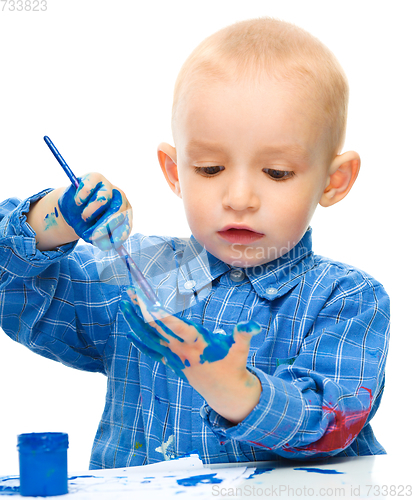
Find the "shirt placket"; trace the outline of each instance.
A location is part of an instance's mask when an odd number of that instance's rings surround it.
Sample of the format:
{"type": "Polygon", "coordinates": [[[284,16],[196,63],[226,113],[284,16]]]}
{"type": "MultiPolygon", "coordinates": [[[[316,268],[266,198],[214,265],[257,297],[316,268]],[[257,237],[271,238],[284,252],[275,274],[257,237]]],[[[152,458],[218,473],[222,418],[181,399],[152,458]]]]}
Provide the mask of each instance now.
{"type": "MultiPolygon", "coordinates": [[[[224,333],[231,334],[234,326],[240,321],[245,320],[250,309],[249,299],[251,300],[252,287],[243,270],[238,268],[233,268],[222,276],[218,282],[214,282],[211,295],[207,301],[192,309],[194,316],[199,317],[204,327],[215,333],[224,333]],[[232,300],[237,293],[237,302],[232,300]],[[229,325],[233,325],[229,330],[229,325]]],[[[238,461],[241,453],[238,442],[229,442],[225,444],[212,435],[212,431],[205,424],[200,415],[200,410],[206,401],[194,390],[192,400],[192,438],[194,449],[199,450],[204,457],[213,462],[220,461],[224,463],[231,461],[238,461]]]]}

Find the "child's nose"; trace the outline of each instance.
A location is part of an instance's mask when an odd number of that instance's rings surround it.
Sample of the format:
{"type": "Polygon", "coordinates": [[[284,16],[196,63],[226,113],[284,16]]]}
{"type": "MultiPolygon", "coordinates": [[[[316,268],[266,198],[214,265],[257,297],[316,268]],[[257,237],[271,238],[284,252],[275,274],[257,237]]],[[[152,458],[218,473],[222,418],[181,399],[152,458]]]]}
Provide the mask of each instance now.
{"type": "Polygon", "coordinates": [[[255,210],[259,207],[260,201],[257,191],[252,180],[249,176],[245,176],[234,179],[230,179],[226,187],[226,190],[223,199],[223,206],[226,208],[230,208],[236,211],[251,210],[255,210]]]}

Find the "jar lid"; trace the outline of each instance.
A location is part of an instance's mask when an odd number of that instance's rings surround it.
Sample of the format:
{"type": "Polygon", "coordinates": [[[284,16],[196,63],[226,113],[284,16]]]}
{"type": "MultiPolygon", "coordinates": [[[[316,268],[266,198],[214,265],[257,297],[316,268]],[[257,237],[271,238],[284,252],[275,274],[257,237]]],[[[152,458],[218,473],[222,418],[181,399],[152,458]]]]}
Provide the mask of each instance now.
{"type": "Polygon", "coordinates": [[[52,432],[49,433],[32,433],[22,434],[18,435],[18,440],[17,447],[19,450],[23,450],[51,451],[57,449],[64,449],[68,448],[68,433],[52,432]]]}

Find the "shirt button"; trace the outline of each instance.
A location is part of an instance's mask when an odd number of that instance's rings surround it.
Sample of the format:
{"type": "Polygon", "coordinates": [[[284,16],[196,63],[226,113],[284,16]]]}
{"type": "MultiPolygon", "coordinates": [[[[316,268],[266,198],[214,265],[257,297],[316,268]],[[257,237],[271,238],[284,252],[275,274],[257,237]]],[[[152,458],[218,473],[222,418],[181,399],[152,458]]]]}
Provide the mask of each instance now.
{"type": "Polygon", "coordinates": [[[235,282],[239,282],[243,281],[245,277],[245,273],[242,270],[238,269],[233,269],[230,273],[230,279],[235,282]]]}
{"type": "Polygon", "coordinates": [[[278,290],[277,289],[273,287],[270,287],[266,289],[266,293],[270,295],[274,295],[277,294],[278,290]]]}
{"type": "Polygon", "coordinates": [[[184,283],[184,288],[188,290],[189,290],[194,288],[196,284],[196,281],[194,280],[190,280],[184,283]]]}

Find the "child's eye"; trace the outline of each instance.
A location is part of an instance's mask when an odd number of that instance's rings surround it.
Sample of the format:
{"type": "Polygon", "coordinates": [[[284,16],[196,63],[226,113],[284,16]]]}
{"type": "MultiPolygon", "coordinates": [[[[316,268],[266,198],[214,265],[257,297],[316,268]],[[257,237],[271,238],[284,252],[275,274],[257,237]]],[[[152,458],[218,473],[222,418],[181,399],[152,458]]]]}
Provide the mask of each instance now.
{"type": "Polygon", "coordinates": [[[286,171],[267,168],[263,169],[263,171],[269,175],[272,179],[279,181],[285,180],[294,176],[294,172],[292,171],[286,171]]]}
{"type": "Polygon", "coordinates": [[[195,167],[195,172],[205,176],[208,177],[214,176],[224,169],[224,167],[222,166],[208,166],[206,167],[195,167]]]}

